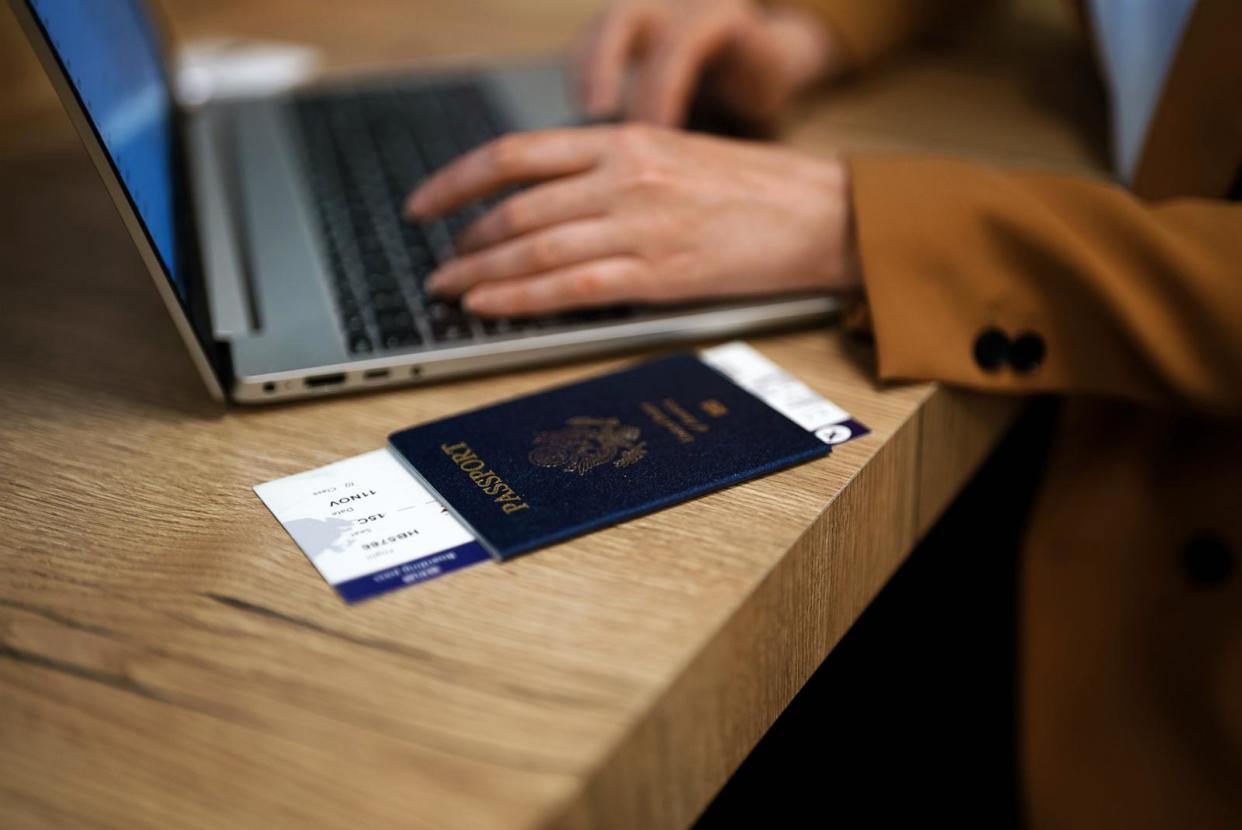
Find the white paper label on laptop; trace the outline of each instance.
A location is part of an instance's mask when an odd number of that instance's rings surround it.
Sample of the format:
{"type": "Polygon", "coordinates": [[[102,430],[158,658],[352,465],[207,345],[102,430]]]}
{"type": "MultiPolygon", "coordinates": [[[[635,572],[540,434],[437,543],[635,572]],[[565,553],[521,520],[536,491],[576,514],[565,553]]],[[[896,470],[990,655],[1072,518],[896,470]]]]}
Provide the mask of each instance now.
{"type": "Polygon", "coordinates": [[[471,533],[418,482],[387,449],[380,449],[309,471],[257,485],[253,489],[322,575],[347,602],[355,602],[401,587],[422,582],[491,558],[471,533]]]}
{"type": "Polygon", "coordinates": [[[745,342],[733,341],[699,352],[702,360],[769,405],[830,445],[840,444],[869,434],[869,429],[853,419],[850,413],[818,394],[804,383],[782,369],[745,342]]]}

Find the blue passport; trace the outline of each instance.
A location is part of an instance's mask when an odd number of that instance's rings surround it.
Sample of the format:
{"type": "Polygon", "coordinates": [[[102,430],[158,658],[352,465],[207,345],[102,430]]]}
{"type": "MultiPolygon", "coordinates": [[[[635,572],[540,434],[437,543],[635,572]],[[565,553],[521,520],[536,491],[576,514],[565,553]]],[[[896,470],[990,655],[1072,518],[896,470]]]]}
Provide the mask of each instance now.
{"type": "Polygon", "coordinates": [[[475,534],[492,555],[503,560],[828,453],[830,448],[823,441],[691,354],[677,354],[603,376],[514,399],[394,433],[389,443],[411,470],[475,534]]]}

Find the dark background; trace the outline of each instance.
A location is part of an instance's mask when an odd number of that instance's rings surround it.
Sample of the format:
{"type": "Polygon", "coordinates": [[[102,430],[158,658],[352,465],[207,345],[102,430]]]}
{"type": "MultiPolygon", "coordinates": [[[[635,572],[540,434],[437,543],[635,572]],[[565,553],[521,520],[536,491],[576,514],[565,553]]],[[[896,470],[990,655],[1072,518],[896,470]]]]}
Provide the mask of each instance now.
{"type": "Polygon", "coordinates": [[[938,818],[962,826],[1010,827],[1023,825],[1017,767],[1016,670],[1020,541],[1042,469],[1056,408],[1051,400],[1034,401],[998,449],[786,709],[697,823],[697,830],[745,826],[851,826],[850,816],[865,817],[865,826],[918,826],[938,818]]]}

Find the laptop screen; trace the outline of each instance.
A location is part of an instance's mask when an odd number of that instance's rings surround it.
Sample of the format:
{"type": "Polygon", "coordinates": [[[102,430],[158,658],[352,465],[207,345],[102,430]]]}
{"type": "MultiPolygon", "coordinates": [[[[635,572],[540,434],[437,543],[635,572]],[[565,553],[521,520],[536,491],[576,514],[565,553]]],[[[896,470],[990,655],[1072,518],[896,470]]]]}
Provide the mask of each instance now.
{"type": "Polygon", "coordinates": [[[170,95],[155,34],[139,0],[28,0],[116,171],[183,303],[189,300],[184,274],[179,273],[175,214],[173,144],[175,129],[170,95]]]}

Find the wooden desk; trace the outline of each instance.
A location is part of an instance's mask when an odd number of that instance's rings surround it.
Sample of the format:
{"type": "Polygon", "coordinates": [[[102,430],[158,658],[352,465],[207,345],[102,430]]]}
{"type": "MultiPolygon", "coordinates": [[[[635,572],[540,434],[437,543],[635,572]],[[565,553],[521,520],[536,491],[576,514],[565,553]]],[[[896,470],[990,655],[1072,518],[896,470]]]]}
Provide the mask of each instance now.
{"type": "MultiPolygon", "coordinates": [[[[0,369],[4,398],[0,422],[0,824],[154,826],[678,827],[691,822],[915,544],[1004,430],[1016,405],[919,384],[880,388],[832,328],[754,339],[756,347],[875,429],[872,435],[819,460],[503,565],[486,565],[355,607],[342,604],[250,491],[250,485],[374,448],[392,429],[611,368],[609,360],[375,395],[249,411],[216,408],[206,399],[93,172],[25,53],[6,48],[0,172],[0,369]]],[[[984,38],[981,51],[932,49],[795,118],[790,135],[808,148],[918,144],[988,157],[1088,170],[1096,158],[1094,129],[1027,98],[1011,52],[984,38]],[[1001,133],[975,131],[998,108],[1009,116],[1001,133]],[[952,108],[928,106],[929,89],[952,108]]],[[[440,58],[544,52],[563,46],[587,13],[581,4],[356,2],[336,21],[296,0],[200,3],[170,2],[174,26],[184,35],[229,31],[322,43],[335,67],[388,64],[414,54],[440,58]]],[[[1045,49],[1072,49],[1045,28],[997,26],[1045,49]]],[[[0,12],[0,43],[12,43],[13,21],[0,12]]]]}

